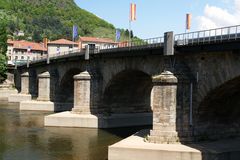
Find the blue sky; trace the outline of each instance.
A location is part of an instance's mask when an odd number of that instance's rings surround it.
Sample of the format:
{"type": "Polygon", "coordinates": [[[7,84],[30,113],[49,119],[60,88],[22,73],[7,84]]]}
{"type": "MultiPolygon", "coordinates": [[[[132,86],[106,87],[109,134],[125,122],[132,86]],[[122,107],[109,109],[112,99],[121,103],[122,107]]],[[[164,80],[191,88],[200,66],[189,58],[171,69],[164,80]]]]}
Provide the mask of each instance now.
{"type": "Polygon", "coordinates": [[[80,7],[94,14],[111,23],[118,28],[129,28],[129,7],[131,2],[136,3],[137,7],[137,21],[132,23],[132,28],[135,35],[141,38],[148,38],[161,36],[167,31],[173,31],[176,33],[180,33],[185,32],[185,21],[186,13],[192,13],[192,22],[191,31],[196,31],[194,30],[213,28],[231,25],[235,25],[240,24],[240,12],[237,10],[240,10],[240,0],[75,0],[76,4],[80,7]]]}

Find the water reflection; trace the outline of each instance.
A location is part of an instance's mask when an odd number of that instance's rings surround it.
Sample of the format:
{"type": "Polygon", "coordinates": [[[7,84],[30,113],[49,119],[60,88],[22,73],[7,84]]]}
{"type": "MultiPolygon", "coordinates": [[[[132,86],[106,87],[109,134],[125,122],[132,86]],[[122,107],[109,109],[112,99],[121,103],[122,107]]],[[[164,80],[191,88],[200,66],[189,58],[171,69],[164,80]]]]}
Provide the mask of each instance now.
{"type": "Polygon", "coordinates": [[[0,104],[0,159],[7,160],[107,160],[107,148],[108,146],[137,131],[140,128],[122,129],[102,130],[82,128],[70,128],[48,127],[44,127],[43,124],[44,115],[48,115],[48,112],[34,112],[30,111],[26,112],[19,111],[17,105],[4,104],[0,104]]]}

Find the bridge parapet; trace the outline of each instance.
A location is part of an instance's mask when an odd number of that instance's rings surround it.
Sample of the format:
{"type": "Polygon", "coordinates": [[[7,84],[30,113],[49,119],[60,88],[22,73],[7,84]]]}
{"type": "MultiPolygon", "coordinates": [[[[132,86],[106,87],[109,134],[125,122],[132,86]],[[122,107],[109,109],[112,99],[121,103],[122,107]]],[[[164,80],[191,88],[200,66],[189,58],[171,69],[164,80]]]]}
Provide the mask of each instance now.
{"type": "Polygon", "coordinates": [[[194,32],[190,32],[186,33],[176,34],[175,37],[174,42],[175,40],[175,46],[190,45],[197,45],[202,44],[217,43],[227,41],[234,41],[239,39],[240,37],[240,25],[235,25],[237,26],[233,26],[218,28],[206,30],[202,30],[194,32]]]}
{"type": "MultiPolygon", "coordinates": [[[[231,41],[239,41],[240,39],[240,25],[235,25],[237,26],[232,26],[226,27],[207,30],[202,30],[194,32],[184,33],[173,35],[174,39],[173,40],[175,47],[184,46],[194,45],[209,44],[213,44],[231,41]]],[[[164,44],[168,43],[166,38],[162,37],[157,37],[155,38],[141,39],[122,42],[121,42],[116,45],[108,45],[101,47],[93,48],[90,52],[90,54],[111,53],[125,51],[138,50],[160,48],[162,47],[165,48],[164,44]]],[[[52,60],[60,58],[65,58],[69,56],[71,56],[70,57],[75,55],[77,56],[86,54],[86,49],[77,49],[79,50],[74,50],[66,52],[57,53],[46,57],[39,57],[39,59],[37,59],[31,62],[29,62],[30,64],[35,63],[46,61],[48,63],[47,64],[52,60]]],[[[173,52],[174,54],[174,50],[173,48],[173,52]]],[[[27,64],[22,64],[25,65],[27,64]]]]}

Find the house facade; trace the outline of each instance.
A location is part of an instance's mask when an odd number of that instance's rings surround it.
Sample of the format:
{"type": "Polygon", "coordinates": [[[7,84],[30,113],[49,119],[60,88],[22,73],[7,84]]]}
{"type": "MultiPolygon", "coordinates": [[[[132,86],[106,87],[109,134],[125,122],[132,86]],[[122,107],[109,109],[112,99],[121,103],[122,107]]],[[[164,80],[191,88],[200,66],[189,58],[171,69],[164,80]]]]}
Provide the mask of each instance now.
{"type": "Polygon", "coordinates": [[[8,46],[6,55],[7,55],[8,60],[8,64],[12,64],[12,65],[16,64],[25,63],[29,60],[29,61],[33,61],[37,59],[40,59],[46,57],[47,53],[47,50],[42,43],[39,43],[31,42],[23,40],[18,41],[16,40],[8,40],[7,42],[8,46]]]}
{"type": "Polygon", "coordinates": [[[49,56],[59,55],[66,54],[67,54],[75,50],[78,50],[79,49],[78,44],[79,43],[75,43],[75,42],[64,39],[58,39],[60,40],[51,41],[47,43],[47,48],[49,56]]]}
{"type": "Polygon", "coordinates": [[[79,44],[79,48],[81,49],[85,49],[86,44],[87,45],[91,45],[90,46],[95,48],[102,49],[113,48],[118,46],[118,43],[114,42],[112,39],[106,38],[90,37],[80,37],[78,42],[79,44]]]}
{"type": "Polygon", "coordinates": [[[78,42],[74,42],[66,39],[60,39],[53,41],[49,41],[46,39],[43,43],[39,43],[31,42],[23,40],[18,41],[16,40],[8,40],[7,45],[8,43],[8,49],[6,54],[8,58],[8,64],[25,63],[29,60],[29,61],[33,61],[38,59],[45,58],[49,55],[49,57],[54,56],[62,55],[77,51],[85,50],[86,45],[90,45],[91,48],[104,49],[117,47],[119,43],[117,43],[112,40],[107,38],[87,37],[80,37],[79,41],[78,42]]]}

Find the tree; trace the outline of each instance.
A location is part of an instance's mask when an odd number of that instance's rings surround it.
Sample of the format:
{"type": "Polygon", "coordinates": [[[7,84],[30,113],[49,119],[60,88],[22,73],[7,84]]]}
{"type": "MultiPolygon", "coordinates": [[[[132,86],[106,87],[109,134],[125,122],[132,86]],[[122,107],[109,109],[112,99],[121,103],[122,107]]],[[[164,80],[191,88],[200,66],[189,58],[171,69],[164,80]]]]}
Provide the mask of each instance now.
{"type": "Polygon", "coordinates": [[[0,18],[0,82],[3,82],[7,77],[6,73],[7,71],[6,59],[7,45],[7,38],[6,23],[2,20],[0,18]]]}
{"type": "Polygon", "coordinates": [[[130,37],[133,38],[134,36],[132,29],[130,32],[130,37]]]}
{"type": "Polygon", "coordinates": [[[11,20],[8,25],[9,29],[11,34],[13,35],[13,34],[17,29],[17,27],[14,21],[11,20]]]}
{"type": "Polygon", "coordinates": [[[39,32],[40,31],[34,31],[33,34],[33,38],[32,36],[33,41],[37,42],[41,42],[42,40],[42,38],[39,32]]]}
{"type": "Polygon", "coordinates": [[[125,36],[128,37],[129,37],[129,30],[127,28],[125,31],[125,36]]]}

